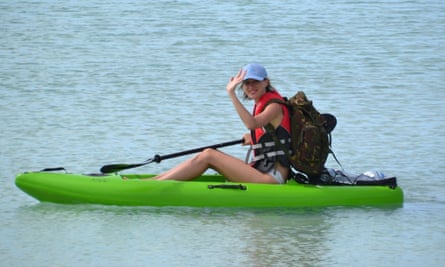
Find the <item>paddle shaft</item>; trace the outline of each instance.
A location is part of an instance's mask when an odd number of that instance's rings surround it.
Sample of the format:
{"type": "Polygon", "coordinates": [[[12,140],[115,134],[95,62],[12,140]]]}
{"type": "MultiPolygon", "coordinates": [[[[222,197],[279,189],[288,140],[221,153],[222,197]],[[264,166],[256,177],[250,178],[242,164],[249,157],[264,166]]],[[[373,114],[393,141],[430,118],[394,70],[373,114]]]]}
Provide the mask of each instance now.
{"type": "Polygon", "coordinates": [[[244,142],[243,138],[238,140],[235,140],[227,142],[197,148],[183,151],[165,155],[155,155],[154,158],[148,159],[142,163],[132,164],[114,164],[104,166],[99,170],[103,173],[112,173],[131,168],[139,167],[153,162],[159,163],[163,160],[177,157],[196,153],[209,148],[215,149],[219,148],[243,143],[244,142]]]}

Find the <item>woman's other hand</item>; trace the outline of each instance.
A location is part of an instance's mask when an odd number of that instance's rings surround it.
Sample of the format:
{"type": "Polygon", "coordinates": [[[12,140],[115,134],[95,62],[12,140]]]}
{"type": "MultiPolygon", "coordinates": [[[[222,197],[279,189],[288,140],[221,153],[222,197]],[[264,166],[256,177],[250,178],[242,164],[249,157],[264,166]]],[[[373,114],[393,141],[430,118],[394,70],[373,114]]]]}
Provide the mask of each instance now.
{"type": "Polygon", "coordinates": [[[247,133],[243,135],[243,145],[251,145],[252,141],[251,134],[249,133],[247,133]]]}

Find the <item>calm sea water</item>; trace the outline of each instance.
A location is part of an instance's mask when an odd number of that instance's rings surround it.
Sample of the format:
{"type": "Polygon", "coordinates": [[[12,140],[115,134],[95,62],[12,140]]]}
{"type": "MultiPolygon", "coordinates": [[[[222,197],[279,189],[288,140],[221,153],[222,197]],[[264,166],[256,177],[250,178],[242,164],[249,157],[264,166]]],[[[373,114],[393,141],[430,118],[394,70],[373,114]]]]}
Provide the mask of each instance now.
{"type": "MultiPolygon", "coordinates": [[[[0,117],[2,125],[0,133],[0,197],[0,261],[5,266],[444,266],[445,228],[444,165],[445,129],[445,2],[440,0],[422,1],[257,1],[188,1],[4,1],[0,2],[0,117]],[[258,61],[266,66],[274,85],[286,96],[303,89],[322,112],[330,112],[338,117],[338,125],[334,133],[334,149],[346,170],[353,172],[376,170],[397,176],[405,194],[404,208],[392,209],[369,208],[285,209],[236,209],[138,208],[58,205],[39,203],[18,190],[14,184],[15,176],[21,172],[64,165],[70,172],[97,172],[103,164],[140,162],[158,153],[165,154],[240,138],[245,130],[226,95],[225,85],[243,64],[258,61]]],[[[157,174],[180,162],[182,157],[130,171],[157,174]]],[[[246,152],[243,147],[234,146],[223,150],[243,158],[246,152]]],[[[329,160],[329,167],[339,168],[334,161],[329,160]]]]}

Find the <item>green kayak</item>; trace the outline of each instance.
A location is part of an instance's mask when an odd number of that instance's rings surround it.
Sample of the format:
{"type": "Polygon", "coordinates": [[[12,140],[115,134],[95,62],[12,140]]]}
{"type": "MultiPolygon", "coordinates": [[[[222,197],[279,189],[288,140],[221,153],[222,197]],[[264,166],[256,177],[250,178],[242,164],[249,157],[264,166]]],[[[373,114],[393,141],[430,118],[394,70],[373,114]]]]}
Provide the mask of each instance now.
{"type": "Polygon", "coordinates": [[[129,179],[122,179],[122,175],[88,175],[40,171],[38,172],[27,172],[17,176],[15,182],[21,190],[38,200],[44,202],[71,204],[94,204],[132,206],[181,206],[204,207],[314,207],[337,206],[371,206],[392,205],[401,206],[403,202],[403,193],[401,188],[397,186],[368,185],[364,186],[337,186],[329,185],[325,186],[302,184],[291,181],[283,185],[240,183],[227,182],[224,177],[217,175],[204,175],[193,181],[168,181],[142,180],[138,178],[154,176],[143,174],[124,174],[129,179]]]}

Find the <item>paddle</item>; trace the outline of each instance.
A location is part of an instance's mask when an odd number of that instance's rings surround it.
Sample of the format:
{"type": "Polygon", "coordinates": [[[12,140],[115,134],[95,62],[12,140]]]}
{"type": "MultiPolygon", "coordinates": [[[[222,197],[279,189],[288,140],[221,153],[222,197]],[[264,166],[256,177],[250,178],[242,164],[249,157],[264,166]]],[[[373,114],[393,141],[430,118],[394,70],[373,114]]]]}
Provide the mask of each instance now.
{"type": "Polygon", "coordinates": [[[205,149],[210,148],[215,149],[219,148],[243,143],[245,141],[242,139],[238,140],[235,140],[227,142],[202,147],[188,150],[180,152],[164,155],[162,156],[158,154],[153,157],[141,163],[131,164],[113,164],[104,166],[99,170],[103,173],[112,173],[127,169],[139,167],[153,162],[159,163],[163,160],[167,159],[195,153],[200,152],[205,149]]]}

